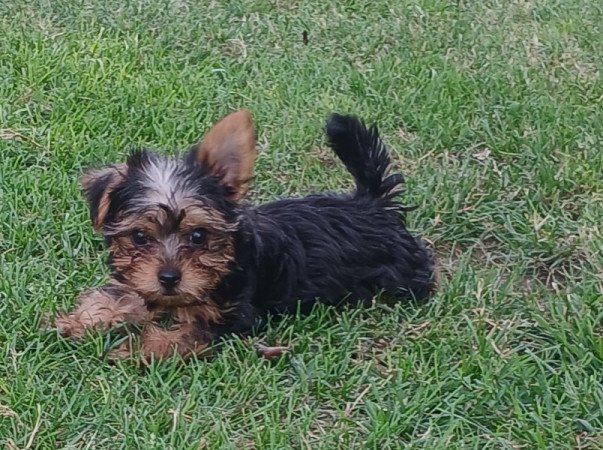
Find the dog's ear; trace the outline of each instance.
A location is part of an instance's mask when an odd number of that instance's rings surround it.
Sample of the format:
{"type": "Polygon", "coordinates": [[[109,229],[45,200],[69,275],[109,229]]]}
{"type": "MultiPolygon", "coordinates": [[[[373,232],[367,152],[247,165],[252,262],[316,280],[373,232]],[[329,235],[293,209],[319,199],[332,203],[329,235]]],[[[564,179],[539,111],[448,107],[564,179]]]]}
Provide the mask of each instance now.
{"type": "Polygon", "coordinates": [[[249,187],[249,183],[252,177],[256,156],[256,137],[252,117],[249,111],[241,109],[226,116],[211,128],[202,140],[193,148],[190,156],[196,163],[209,169],[210,173],[220,178],[222,184],[228,187],[232,192],[231,198],[238,201],[245,196],[249,187]]]}
{"type": "Polygon", "coordinates": [[[83,190],[89,205],[91,221],[95,230],[100,231],[107,215],[110,205],[110,194],[119,184],[124,179],[127,168],[125,164],[121,165],[117,165],[91,171],[84,174],[80,179],[80,184],[83,190]]]}

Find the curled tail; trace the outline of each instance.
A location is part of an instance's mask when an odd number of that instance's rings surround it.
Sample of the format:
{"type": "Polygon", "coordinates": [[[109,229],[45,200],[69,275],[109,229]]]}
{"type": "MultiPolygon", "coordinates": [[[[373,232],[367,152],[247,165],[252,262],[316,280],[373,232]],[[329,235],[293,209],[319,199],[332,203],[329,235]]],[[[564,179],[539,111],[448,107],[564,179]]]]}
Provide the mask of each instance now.
{"type": "Polygon", "coordinates": [[[361,120],[353,116],[346,116],[334,113],[326,123],[326,132],[329,144],[354,178],[356,183],[356,197],[362,197],[381,198],[391,200],[403,190],[404,178],[401,173],[391,173],[392,165],[390,155],[386,147],[379,137],[376,125],[367,128],[361,120]]]}

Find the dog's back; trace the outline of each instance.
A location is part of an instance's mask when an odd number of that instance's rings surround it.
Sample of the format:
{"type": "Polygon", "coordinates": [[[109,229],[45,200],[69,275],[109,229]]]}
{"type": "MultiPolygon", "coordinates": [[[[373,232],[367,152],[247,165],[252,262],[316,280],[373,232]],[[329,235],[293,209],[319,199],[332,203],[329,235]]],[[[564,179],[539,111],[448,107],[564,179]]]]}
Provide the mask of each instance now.
{"type": "Polygon", "coordinates": [[[298,199],[283,199],[254,208],[249,214],[249,232],[253,235],[255,276],[257,288],[253,303],[258,307],[273,312],[295,311],[300,305],[302,311],[308,311],[317,300],[330,304],[338,303],[343,299],[370,301],[376,294],[382,291],[397,297],[423,299],[432,291],[434,283],[434,265],[431,254],[420,239],[411,235],[405,228],[403,213],[407,210],[396,197],[402,189],[404,179],[401,174],[391,173],[391,158],[386,148],[379,138],[376,127],[367,128],[355,117],[333,115],[327,123],[326,130],[329,143],[356,181],[356,190],[352,195],[318,194],[298,199]]]}

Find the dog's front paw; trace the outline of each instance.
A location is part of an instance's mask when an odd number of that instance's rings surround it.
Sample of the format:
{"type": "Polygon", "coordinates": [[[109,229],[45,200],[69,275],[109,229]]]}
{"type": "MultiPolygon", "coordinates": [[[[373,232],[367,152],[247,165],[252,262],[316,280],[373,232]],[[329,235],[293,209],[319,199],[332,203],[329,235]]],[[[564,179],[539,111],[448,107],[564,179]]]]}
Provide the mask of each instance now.
{"type": "Polygon", "coordinates": [[[107,358],[111,361],[125,360],[132,358],[133,354],[129,341],[125,341],[118,347],[111,350],[107,354],[107,358]]]}
{"type": "Polygon", "coordinates": [[[77,301],[78,305],[72,312],[59,314],[55,321],[54,328],[63,336],[79,339],[85,335],[86,330],[93,328],[103,330],[109,329],[118,324],[125,322],[138,322],[146,320],[149,315],[142,299],[135,294],[119,291],[114,288],[104,288],[87,290],[79,296],[77,301]]]}
{"type": "Polygon", "coordinates": [[[61,314],[56,318],[55,323],[53,328],[57,330],[60,335],[64,337],[70,337],[76,339],[80,339],[84,336],[85,332],[86,326],[72,314],[61,314]]]}

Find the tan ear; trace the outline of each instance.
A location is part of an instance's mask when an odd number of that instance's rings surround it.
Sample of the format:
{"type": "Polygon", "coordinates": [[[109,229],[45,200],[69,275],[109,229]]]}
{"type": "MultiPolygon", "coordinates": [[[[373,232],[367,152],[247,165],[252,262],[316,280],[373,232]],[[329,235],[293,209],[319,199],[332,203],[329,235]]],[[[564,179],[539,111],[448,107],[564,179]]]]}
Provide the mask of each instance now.
{"type": "Polygon", "coordinates": [[[121,164],[96,170],[93,170],[85,174],[80,178],[80,182],[89,205],[90,211],[90,216],[93,226],[96,231],[100,231],[105,221],[110,205],[110,194],[119,184],[125,177],[127,168],[125,164],[121,164]]]}
{"type": "Polygon", "coordinates": [[[196,163],[209,168],[211,173],[219,177],[225,185],[233,190],[232,199],[238,200],[245,196],[249,187],[249,183],[252,177],[256,158],[256,150],[255,131],[252,117],[249,111],[242,109],[225,117],[212,127],[194,150],[196,163]]]}

